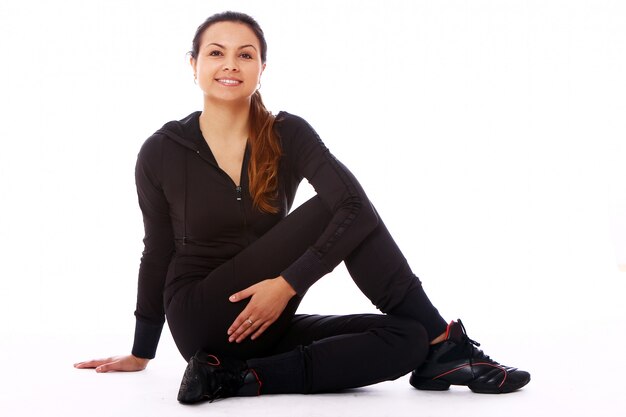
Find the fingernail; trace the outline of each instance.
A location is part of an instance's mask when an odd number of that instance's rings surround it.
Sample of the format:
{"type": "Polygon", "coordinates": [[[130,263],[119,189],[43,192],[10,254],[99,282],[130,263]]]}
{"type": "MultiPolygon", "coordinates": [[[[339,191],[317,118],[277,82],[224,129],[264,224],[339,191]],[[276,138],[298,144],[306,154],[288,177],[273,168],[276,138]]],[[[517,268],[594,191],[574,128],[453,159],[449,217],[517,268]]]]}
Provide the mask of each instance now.
{"type": "Polygon", "coordinates": [[[236,296],[234,295],[233,295],[229,297],[230,301],[234,301],[236,300],[236,296]]]}

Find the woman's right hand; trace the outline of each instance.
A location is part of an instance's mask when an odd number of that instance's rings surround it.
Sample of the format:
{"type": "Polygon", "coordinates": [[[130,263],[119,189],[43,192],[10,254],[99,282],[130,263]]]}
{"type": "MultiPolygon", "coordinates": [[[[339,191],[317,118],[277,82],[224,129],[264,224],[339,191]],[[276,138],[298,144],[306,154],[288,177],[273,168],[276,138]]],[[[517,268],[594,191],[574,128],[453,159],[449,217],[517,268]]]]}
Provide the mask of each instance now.
{"type": "Polygon", "coordinates": [[[140,358],[133,355],[126,355],[124,356],[118,356],[81,362],[74,364],[74,367],[78,369],[91,369],[95,368],[96,372],[100,373],[104,373],[112,371],[118,371],[127,372],[140,371],[145,369],[150,359],[140,358]]]}

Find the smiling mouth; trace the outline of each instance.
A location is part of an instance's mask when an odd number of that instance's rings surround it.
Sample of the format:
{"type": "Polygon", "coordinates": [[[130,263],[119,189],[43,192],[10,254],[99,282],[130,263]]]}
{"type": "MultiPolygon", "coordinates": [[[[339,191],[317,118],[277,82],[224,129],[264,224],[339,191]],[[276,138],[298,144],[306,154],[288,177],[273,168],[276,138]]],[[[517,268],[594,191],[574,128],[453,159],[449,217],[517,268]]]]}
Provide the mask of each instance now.
{"type": "Polygon", "coordinates": [[[217,82],[223,85],[231,86],[235,86],[241,84],[242,82],[242,81],[231,79],[216,79],[217,82]]]}

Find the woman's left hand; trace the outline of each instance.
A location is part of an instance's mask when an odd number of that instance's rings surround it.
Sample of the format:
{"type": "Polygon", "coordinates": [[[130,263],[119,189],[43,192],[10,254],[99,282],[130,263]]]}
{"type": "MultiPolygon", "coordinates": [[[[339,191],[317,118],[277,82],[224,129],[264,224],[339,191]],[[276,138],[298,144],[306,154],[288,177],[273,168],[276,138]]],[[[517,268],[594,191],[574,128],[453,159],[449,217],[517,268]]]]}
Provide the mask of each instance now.
{"type": "Polygon", "coordinates": [[[250,301],[244,309],[229,328],[227,332],[229,338],[229,342],[235,342],[239,343],[247,337],[251,335],[251,341],[260,336],[271,324],[275,322],[282,313],[290,299],[297,293],[291,286],[282,276],[276,278],[264,280],[230,296],[229,299],[232,302],[238,302],[247,298],[251,297],[250,301]]]}

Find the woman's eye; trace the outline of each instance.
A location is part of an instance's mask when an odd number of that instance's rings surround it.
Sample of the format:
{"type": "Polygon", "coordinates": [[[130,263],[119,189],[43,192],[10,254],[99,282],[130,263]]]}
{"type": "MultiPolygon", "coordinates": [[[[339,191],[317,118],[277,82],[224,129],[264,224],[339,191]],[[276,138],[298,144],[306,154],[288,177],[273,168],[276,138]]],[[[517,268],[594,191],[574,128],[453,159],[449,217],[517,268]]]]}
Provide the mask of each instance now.
{"type": "Polygon", "coordinates": [[[214,50],[209,53],[209,56],[218,56],[222,55],[221,51],[218,50],[214,50]]]}
{"type": "Polygon", "coordinates": [[[245,59],[252,59],[252,55],[251,55],[248,53],[242,53],[240,56],[245,59]]]}

